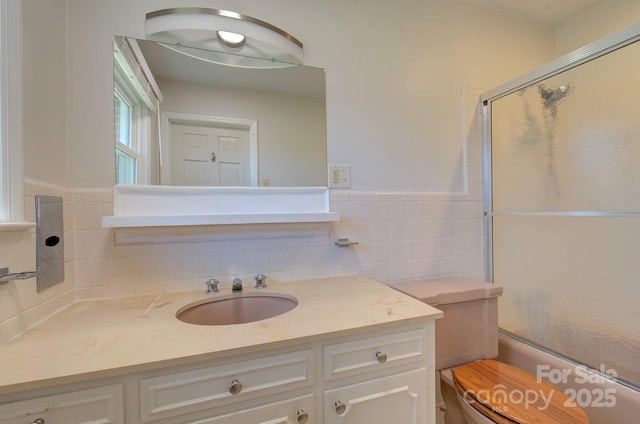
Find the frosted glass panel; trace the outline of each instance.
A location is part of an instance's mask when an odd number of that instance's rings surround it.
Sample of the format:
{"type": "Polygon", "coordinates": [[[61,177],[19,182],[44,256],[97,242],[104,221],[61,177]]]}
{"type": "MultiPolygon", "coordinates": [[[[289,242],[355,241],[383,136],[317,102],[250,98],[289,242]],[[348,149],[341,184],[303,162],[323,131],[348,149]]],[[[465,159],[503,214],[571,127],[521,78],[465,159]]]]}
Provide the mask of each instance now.
{"type": "Polygon", "coordinates": [[[494,217],[494,281],[504,286],[504,292],[499,302],[499,319],[500,327],[569,357],[596,368],[603,364],[609,369],[613,368],[622,377],[640,384],[640,259],[640,217],[494,217]]]}
{"type": "Polygon", "coordinates": [[[492,139],[493,211],[640,211],[640,43],[635,43],[492,102],[492,139]]]}
{"type": "Polygon", "coordinates": [[[491,139],[493,280],[505,288],[499,303],[499,326],[544,347],[597,369],[615,370],[619,377],[640,387],[640,43],[635,43],[491,102],[491,139]]]}

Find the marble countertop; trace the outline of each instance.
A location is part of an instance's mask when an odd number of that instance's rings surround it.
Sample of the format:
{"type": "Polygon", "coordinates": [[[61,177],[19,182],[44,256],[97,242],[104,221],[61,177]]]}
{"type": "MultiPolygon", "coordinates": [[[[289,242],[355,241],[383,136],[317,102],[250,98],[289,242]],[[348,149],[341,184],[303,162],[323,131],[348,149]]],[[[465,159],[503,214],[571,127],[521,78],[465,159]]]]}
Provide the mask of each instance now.
{"type": "MultiPolygon", "coordinates": [[[[215,296],[199,292],[185,292],[76,302],[46,321],[0,347],[0,394],[29,390],[137,372],[290,346],[368,331],[433,320],[442,316],[440,311],[382,284],[364,277],[353,275],[277,283],[269,282],[269,287],[259,291],[288,294],[298,299],[299,304],[295,309],[277,317],[251,323],[223,326],[203,326],[184,323],[175,318],[176,311],[187,304],[215,296]]],[[[228,295],[231,289],[224,285],[221,295],[228,295]]],[[[245,293],[257,290],[245,283],[245,293]]]]}

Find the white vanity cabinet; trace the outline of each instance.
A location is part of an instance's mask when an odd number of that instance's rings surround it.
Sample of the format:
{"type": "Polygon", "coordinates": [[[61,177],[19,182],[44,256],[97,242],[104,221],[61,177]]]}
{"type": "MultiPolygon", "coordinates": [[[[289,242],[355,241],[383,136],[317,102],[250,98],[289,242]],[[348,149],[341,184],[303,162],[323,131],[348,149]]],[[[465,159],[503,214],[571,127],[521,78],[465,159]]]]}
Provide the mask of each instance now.
{"type": "Polygon", "coordinates": [[[19,398],[14,402],[0,404],[0,424],[80,424],[84,423],[121,424],[362,424],[434,424],[434,373],[433,321],[425,323],[380,330],[361,332],[336,338],[324,337],[296,345],[236,357],[226,356],[220,359],[140,372],[107,379],[75,384],[72,391],[63,386],[33,393],[33,398],[19,398]]]}
{"type": "Polygon", "coordinates": [[[424,325],[367,333],[314,343],[301,350],[280,353],[274,352],[227,363],[139,378],[140,408],[139,414],[141,423],[244,424],[432,424],[434,417],[432,393],[435,375],[433,367],[433,322],[424,325]]]}
{"type": "MultiPolygon", "coordinates": [[[[360,276],[338,276],[273,284],[260,293],[284,293],[299,300],[298,306],[280,317],[236,325],[209,326],[188,324],[176,319],[176,310],[210,297],[201,293],[179,293],[88,301],[76,303],[0,349],[0,424],[29,424],[33,422],[47,424],[186,424],[435,424],[435,377],[434,320],[442,316],[441,312],[384,285],[360,276]]],[[[247,286],[246,292],[257,291],[247,286]]]]}
{"type": "Polygon", "coordinates": [[[85,423],[120,424],[124,424],[123,403],[123,384],[116,384],[108,386],[64,393],[4,404],[0,404],[0,424],[81,424],[85,423]]]}
{"type": "Polygon", "coordinates": [[[0,403],[0,424],[80,424],[84,423],[121,424],[353,424],[434,424],[434,342],[433,321],[379,330],[360,331],[334,338],[324,336],[308,342],[236,357],[226,356],[220,359],[146,371],[110,378],[103,382],[94,380],[76,384],[69,391],[63,386],[33,393],[33,398],[19,398],[13,403],[0,403]]]}
{"type": "Polygon", "coordinates": [[[429,347],[434,348],[429,329],[421,328],[323,346],[324,377],[328,388],[323,392],[323,411],[325,424],[380,424],[394,423],[401,424],[433,423],[434,415],[429,409],[434,403],[429,397],[433,392],[434,377],[433,364],[433,353],[429,353],[429,347]]]}

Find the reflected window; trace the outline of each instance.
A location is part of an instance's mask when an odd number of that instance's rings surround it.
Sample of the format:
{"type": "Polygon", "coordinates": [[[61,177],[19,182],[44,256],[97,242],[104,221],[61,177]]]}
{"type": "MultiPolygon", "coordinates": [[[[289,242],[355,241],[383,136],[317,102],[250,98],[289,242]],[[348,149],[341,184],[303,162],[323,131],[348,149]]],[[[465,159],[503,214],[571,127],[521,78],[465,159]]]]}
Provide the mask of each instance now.
{"type": "Polygon", "coordinates": [[[131,105],[121,94],[116,91],[114,96],[115,116],[115,134],[117,142],[129,148],[131,147],[131,105]]]}
{"type": "Polygon", "coordinates": [[[155,115],[159,110],[161,95],[135,40],[128,40],[122,37],[114,37],[114,106],[115,166],[116,184],[150,184],[156,176],[158,164],[156,159],[152,159],[155,147],[151,145],[152,130],[157,123],[155,115]]]}
{"type": "Polygon", "coordinates": [[[114,117],[116,184],[127,184],[148,183],[143,173],[144,165],[148,160],[148,135],[151,129],[150,112],[136,91],[127,80],[124,71],[116,64],[114,71],[115,78],[114,91],[114,117]]]}

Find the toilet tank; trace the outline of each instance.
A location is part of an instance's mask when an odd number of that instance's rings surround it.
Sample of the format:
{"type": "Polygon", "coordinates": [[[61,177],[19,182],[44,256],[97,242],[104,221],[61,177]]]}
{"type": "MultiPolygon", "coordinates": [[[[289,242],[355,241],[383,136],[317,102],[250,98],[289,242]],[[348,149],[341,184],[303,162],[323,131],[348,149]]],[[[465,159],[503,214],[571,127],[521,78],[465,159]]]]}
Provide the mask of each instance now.
{"type": "Polygon", "coordinates": [[[478,360],[497,357],[498,351],[497,299],[502,293],[502,287],[478,280],[462,278],[449,278],[436,280],[389,284],[394,288],[441,310],[444,314],[443,318],[436,320],[435,327],[436,349],[436,370],[444,369],[478,360]]]}

